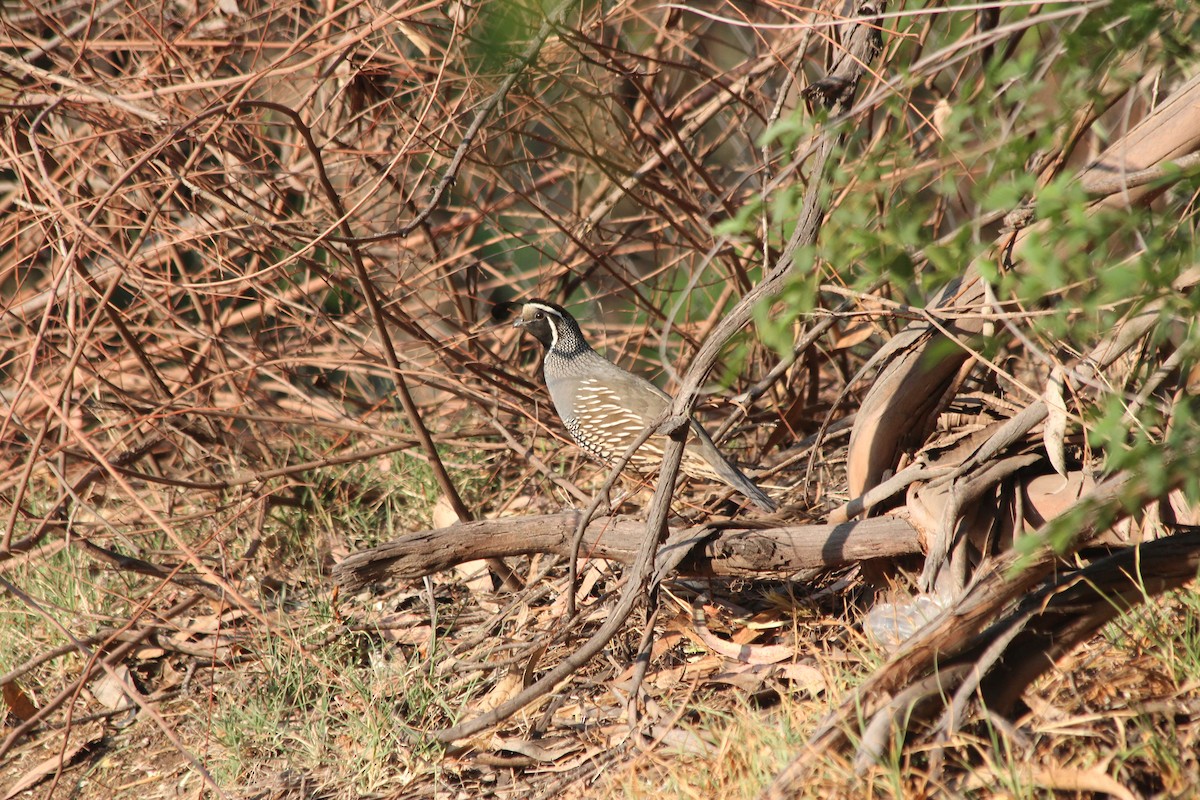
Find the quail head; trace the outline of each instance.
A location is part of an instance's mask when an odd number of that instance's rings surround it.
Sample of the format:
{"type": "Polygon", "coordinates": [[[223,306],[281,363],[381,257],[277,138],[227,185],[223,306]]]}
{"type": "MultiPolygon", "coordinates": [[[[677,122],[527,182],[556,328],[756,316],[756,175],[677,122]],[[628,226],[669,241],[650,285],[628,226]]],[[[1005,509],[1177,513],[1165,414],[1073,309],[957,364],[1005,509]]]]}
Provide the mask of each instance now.
{"type": "MultiPolygon", "coordinates": [[[[620,458],[649,425],[669,407],[672,398],[650,382],[619,367],[594,351],[585,341],[577,322],[562,306],[536,298],[524,304],[513,326],[524,328],[544,346],[543,373],[553,404],[571,436],[589,454],[607,464],[620,458]]],[[[681,465],[682,471],[689,476],[718,481],[732,487],[764,511],[775,511],[776,503],[722,455],[704,430],[693,418],[681,465]]],[[[655,433],[636,452],[629,462],[635,470],[651,472],[659,468],[663,455],[664,437],[655,433]]]]}

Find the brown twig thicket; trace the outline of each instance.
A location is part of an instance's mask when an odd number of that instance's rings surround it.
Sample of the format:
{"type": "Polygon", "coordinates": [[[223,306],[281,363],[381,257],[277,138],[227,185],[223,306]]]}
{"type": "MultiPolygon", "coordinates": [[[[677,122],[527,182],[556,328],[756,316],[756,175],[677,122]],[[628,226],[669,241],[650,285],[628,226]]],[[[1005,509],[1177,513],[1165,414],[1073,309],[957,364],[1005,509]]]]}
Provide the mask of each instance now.
{"type": "MultiPolygon", "coordinates": [[[[1186,532],[1143,546],[1164,570],[1144,585],[1121,582],[1142,543],[1197,524],[1191,454],[1166,452],[1157,474],[1107,467],[1086,436],[1093,412],[1113,400],[1162,412],[1139,436],[1154,443],[1196,418],[1197,322],[1178,314],[1181,298],[1195,304],[1200,267],[1183,271],[1160,292],[1104,307],[1119,323],[1069,344],[1047,342],[1038,315],[1064,303],[1086,319],[1088,285],[1065,285],[1040,308],[1026,305],[1003,277],[1030,271],[1046,241],[1037,193],[1070,175],[1087,198],[1079,213],[1163,211],[1156,234],[1192,237],[1200,143],[1200,76],[1183,61],[1141,47],[1098,77],[1090,105],[1070,110],[1053,149],[1029,157],[1026,201],[996,213],[969,192],[991,153],[1028,134],[1028,105],[1053,103],[1053,80],[1033,99],[995,101],[1002,125],[955,150],[943,146],[950,114],[996,88],[984,67],[1027,59],[1040,79],[1068,57],[1054,39],[1108,11],[1106,2],[914,14],[888,0],[817,4],[483,3],[255,0],[21,2],[0,8],[0,598],[61,638],[0,664],[11,725],[0,742],[0,769],[41,730],[66,729],[56,761],[27,781],[52,781],[87,748],[68,744],[85,687],[112,681],[216,796],[230,792],[127,667],[153,649],[217,670],[248,657],[229,632],[187,630],[198,606],[238,629],[285,634],[287,609],[263,586],[319,586],[326,595],[397,584],[484,558],[497,583],[466,581],[492,612],[462,615],[451,637],[480,663],[513,608],[568,617],[550,633],[532,628],[508,663],[524,663],[524,681],[445,718],[396,721],[411,739],[500,770],[555,760],[534,747],[558,718],[515,715],[579,680],[580,693],[614,679],[593,656],[622,642],[631,687],[619,747],[600,747],[546,793],[586,780],[674,723],[637,699],[657,648],[664,576],[821,580],[852,564],[877,587],[915,569],[917,590],[955,600],[831,713],[766,792],[792,797],[829,757],[868,767],[898,727],[936,750],[973,715],[1012,700],[1057,658],[1122,609],[1194,577],[1199,545],[1186,532]],[[637,519],[596,516],[605,471],[572,449],[539,383],[534,348],[505,323],[504,304],[538,294],[572,306],[597,349],[658,380],[677,400],[658,429],[673,436],[660,476],[632,492],[637,519]],[[300,579],[278,545],[279,519],[322,498],[363,500],[346,468],[375,469],[400,454],[421,469],[402,492],[411,517],[363,542],[332,529],[305,532],[316,568],[300,579]],[[871,196],[885,221],[915,183],[942,196],[922,226],[927,249],[897,242],[908,271],[864,277],[855,264],[821,260],[829,225],[853,196],[871,196]],[[728,499],[675,481],[687,413],[695,413],[785,506],[774,519],[712,520],[728,499]],[[47,602],[37,576],[71,569],[120,598],[119,613],[78,620],[47,602]],[[22,702],[39,667],[77,656],[70,674],[22,702]],[[769,349],[755,335],[755,314],[764,327],[785,321],[788,347],[769,349]],[[571,554],[624,569],[576,576],[571,554]],[[1101,545],[1108,560],[1071,555],[1101,545]]],[[[1136,258],[1144,243],[1135,234],[1105,246],[1097,272],[1136,258]]],[[[346,602],[340,631],[365,629],[346,602]]]]}

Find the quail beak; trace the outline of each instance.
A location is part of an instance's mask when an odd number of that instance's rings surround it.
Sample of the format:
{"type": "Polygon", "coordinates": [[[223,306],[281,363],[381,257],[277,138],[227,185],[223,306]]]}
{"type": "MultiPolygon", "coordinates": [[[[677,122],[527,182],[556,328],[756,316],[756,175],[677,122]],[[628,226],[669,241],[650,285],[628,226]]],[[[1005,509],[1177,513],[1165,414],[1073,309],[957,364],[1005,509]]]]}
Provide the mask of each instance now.
{"type": "Polygon", "coordinates": [[[525,326],[526,322],[520,315],[513,321],[512,326],[514,328],[522,328],[525,326]]]}

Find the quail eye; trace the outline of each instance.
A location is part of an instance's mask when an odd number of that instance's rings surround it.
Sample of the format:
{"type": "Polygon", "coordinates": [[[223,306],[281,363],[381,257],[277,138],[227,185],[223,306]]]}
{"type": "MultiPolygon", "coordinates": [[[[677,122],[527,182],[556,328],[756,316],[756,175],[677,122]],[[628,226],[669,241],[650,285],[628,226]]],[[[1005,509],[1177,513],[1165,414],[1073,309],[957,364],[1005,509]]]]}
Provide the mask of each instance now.
{"type": "Polygon", "coordinates": [[[538,311],[534,315],[534,320],[541,320],[545,318],[544,312],[538,311]]]}

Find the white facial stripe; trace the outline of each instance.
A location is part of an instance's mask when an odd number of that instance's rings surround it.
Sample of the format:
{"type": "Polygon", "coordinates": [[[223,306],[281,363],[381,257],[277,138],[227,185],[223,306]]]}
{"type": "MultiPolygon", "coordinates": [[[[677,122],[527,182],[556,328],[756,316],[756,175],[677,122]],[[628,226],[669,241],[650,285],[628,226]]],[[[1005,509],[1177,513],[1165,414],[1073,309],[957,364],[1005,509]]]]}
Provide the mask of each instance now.
{"type": "Polygon", "coordinates": [[[552,307],[538,303],[531,302],[527,304],[529,306],[555,316],[561,319],[562,315],[558,310],[552,307]]]}
{"type": "MultiPolygon", "coordinates": [[[[554,308],[538,303],[528,303],[526,307],[532,307],[545,313],[557,317],[560,321],[563,315],[554,308]]],[[[554,350],[558,341],[558,327],[557,323],[549,323],[552,335],[552,341],[549,350],[554,350]]]]}

